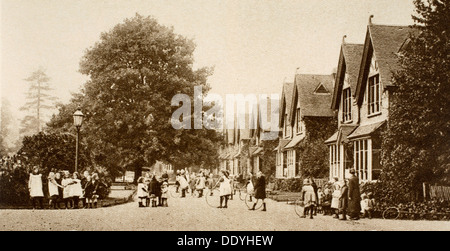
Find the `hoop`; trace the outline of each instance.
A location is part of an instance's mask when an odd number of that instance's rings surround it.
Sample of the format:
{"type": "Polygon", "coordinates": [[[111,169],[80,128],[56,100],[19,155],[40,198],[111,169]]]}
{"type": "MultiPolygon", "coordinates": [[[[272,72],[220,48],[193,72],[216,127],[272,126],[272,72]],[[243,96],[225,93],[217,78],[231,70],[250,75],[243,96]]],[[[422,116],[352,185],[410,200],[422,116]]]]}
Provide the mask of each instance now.
{"type": "Polygon", "coordinates": [[[181,196],[181,189],[179,188],[177,193],[177,190],[176,192],[177,186],[173,185],[170,185],[168,191],[169,189],[169,193],[172,198],[180,198],[181,196]]]}
{"type": "Polygon", "coordinates": [[[394,207],[389,207],[391,208],[387,208],[383,213],[383,218],[386,219],[395,219],[399,218],[400,214],[400,212],[398,208],[394,207]]]}
{"type": "Polygon", "coordinates": [[[297,199],[294,203],[294,208],[295,212],[299,217],[303,217],[305,216],[304,211],[305,209],[303,205],[303,201],[299,199],[297,199]]]}
{"type": "Polygon", "coordinates": [[[208,188],[204,190],[204,194],[205,200],[208,205],[208,206],[216,208],[219,207],[220,203],[220,192],[218,188],[215,188],[211,190],[208,188]]]}
{"type": "Polygon", "coordinates": [[[252,209],[255,202],[256,203],[257,203],[255,207],[255,211],[256,210],[260,209],[263,205],[263,204],[261,199],[257,199],[253,197],[253,194],[246,194],[245,197],[245,203],[248,209],[252,209]]]}

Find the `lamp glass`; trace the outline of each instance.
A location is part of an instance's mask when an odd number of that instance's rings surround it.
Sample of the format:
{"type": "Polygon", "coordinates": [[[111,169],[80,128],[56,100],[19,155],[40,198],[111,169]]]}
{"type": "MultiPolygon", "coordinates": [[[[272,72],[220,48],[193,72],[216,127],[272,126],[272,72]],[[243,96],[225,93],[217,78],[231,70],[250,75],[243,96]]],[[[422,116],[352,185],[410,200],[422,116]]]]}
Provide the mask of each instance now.
{"type": "Polygon", "coordinates": [[[74,125],[77,127],[81,127],[81,126],[83,122],[84,114],[80,111],[82,110],[77,110],[73,115],[74,121],[74,125]]]}

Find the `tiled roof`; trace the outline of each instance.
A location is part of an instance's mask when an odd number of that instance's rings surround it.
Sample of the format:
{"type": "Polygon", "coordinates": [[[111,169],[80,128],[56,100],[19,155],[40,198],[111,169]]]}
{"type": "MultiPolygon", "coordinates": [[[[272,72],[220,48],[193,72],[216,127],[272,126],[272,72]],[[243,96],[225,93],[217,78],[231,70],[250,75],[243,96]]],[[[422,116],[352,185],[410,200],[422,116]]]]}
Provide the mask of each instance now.
{"type": "Polygon", "coordinates": [[[292,140],[280,139],[279,141],[279,145],[273,150],[276,151],[283,151],[285,146],[288,144],[290,144],[288,143],[292,140]]]}
{"type": "MultiPolygon", "coordinates": [[[[235,140],[240,139],[238,140],[249,139],[251,138],[251,132],[250,127],[251,119],[250,114],[246,113],[247,114],[242,114],[245,118],[245,124],[242,126],[239,125],[238,120],[237,120],[236,121],[236,128],[235,133],[240,135],[236,135],[235,137],[235,140]]],[[[238,115],[237,119],[240,119],[239,118],[240,115],[238,115]]],[[[237,143],[239,142],[234,142],[237,143]]]]}
{"type": "Polygon", "coordinates": [[[341,125],[341,126],[330,138],[325,141],[325,144],[335,143],[337,141],[342,142],[346,142],[348,138],[348,135],[354,131],[357,126],[355,125],[341,125]]]}
{"type": "Polygon", "coordinates": [[[336,77],[336,83],[334,87],[332,102],[332,108],[338,110],[340,102],[340,98],[345,77],[346,72],[348,75],[348,82],[350,86],[353,96],[355,96],[358,77],[363,51],[364,44],[352,44],[344,42],[341,46],[341,51],[340,53],[338,65],[336,77]]]}
{"type": "MultiPolygon", "coordinates": [[[[333,86],[334,80],[332,75],[320,75],[300,74],[295,75],[295,82],[296,90],[298,94],[298,98],[300,102],[300,107],[302,116],[321,117],[329,117],[334,116],[334,112],[330,107],[332,97],[331,93],[333,90],[333,86]],[[319,93],[314,92],[321,84],[328,92],[327,94],[319,93]]],[[[295,109],[295,105],[292,105],[289,119],[292,121],[295,109]]],[[[296,101],[294,95],[292,98],[292,104],[296,101]]]]}
{"type": "Polygon", "coordinates": [[[346,70],[349,76],[348,81],[353,95],[355,94],[359,71],[360,66],[363,52],[363,44],[344,44],[343,47],[343,52],[345,60],[346,66],[346,70]]]}
{"type": "Polygon", "coordinates": [[[333,143],[337,141],[337,139],[338,131],[336,131],[331,137],[324,141],[326,142],[323,143],[328,144],[333,143]]]}
{"type": "Polygon", "coordinates": [[[371,25],[369,25],[370,35],[371,33],[372,42],[378,64],[380,72],[382,82],[385,86],[390,82],[392,75],[392,71],[398,70],[400,65],[396,53],[398,53],[400,48],[413,30],[412,28],[404,26],[371,25]]]}
{"type": "Polygon", "coordinates": [[[373,133],[385,123],[385,121],[380,122],[367,125],[359,126],[346,138],[351,139],[352,139],[360,137],[367,136],[373,133]]]}
{"type": "Polygon", "coordinates": [[[362,61],[359,74],[358,75],[358,81],[356,93],[359,102],[362,102],[365,85],[364,84],[367,80],[367,76],[370,65],[370,57],[372,50],[375,55],[380,73],[380,78],[383,88],[385,88],[391,84],[392,73],[401,68],[398,59],[397,54],[405,41],[409,37],[411,33],[416,32],[416,30],[407,26],[371,25],[368,26],[362,61]]]}
{"type": "Polygon", "coordinates": [[[256,156],[262,153],[264,149],[261,147],[249,147],[249,152],[250,156],[256,156]]]}
{"type": "Polygon", "coordinates": [[[300,134],[302,135],[297,135],[293,137],[293,138],[285,147],[285,149],[293,148],[295,147],[305,138],[305,134],[300,134]]]}
{"type": "Polygon", "coordinates": [[[294,87],[294,83],[284,83],[283,86],[282,92],[282,96],[280,100],[280,104],[279,109],[280,109],[279,116],[280,116],[279,121],[279,126],[281,127],[283,126],[284,116],[287,110],[288,113],[291,109],[292,98],[294,87]],[[286,105],[284,107],[283,105],[284,101],[286,105]]]}
{"type": "MultiPolygon", "coordinates": [[[[262,108],[261,104],[259,101],[256,110],[256,116],[254,113],[251,119],[250,124],[251,128],[250,135],[252,137],[259,136],[262,140],[263,134],[267,133],[271,133],[271,131],[269,130],[263,130],[262,126],[260,124],[262,117],[262,112],[267,112],[267,123],[268,121],[271,125],[271,121],[274,116],[279,116],[279,110],[277,106],[273,104],[275,104],[275,102],[279,102],[279,100],[272,99],[268,98],[267,101],[267,107],[266,111],[263,111],[262,108]]],[[[276,133],[278,133],[277,128],[270,128],[276,133]]],[[[267,139],[267,134],[266,137],[267,139]]]]}

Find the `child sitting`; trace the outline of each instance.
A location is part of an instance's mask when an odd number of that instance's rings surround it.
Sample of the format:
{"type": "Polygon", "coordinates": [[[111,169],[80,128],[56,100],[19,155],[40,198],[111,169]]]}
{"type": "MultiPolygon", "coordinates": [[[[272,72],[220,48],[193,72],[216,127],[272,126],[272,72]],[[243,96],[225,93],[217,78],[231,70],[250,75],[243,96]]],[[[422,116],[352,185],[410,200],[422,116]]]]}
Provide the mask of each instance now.
{"type": "Polygon", "coordinates": [[[330,189],[326,188],[323,193],[323,196],[321,200],[321,204],[322,210],[324,215],[331,215],[331,207],[332,195],[330,189]]]}
{"type": "Polygon", "coordinates": [[[363,217],[366,218],[368,217],[370,219],[372,218],[372,214],[375,204],[374,206],[374,201],[372,197],[372,193],[367,194],[369,195],[363,194],[362,197],[361,206],[363,214],[363,217]]]}

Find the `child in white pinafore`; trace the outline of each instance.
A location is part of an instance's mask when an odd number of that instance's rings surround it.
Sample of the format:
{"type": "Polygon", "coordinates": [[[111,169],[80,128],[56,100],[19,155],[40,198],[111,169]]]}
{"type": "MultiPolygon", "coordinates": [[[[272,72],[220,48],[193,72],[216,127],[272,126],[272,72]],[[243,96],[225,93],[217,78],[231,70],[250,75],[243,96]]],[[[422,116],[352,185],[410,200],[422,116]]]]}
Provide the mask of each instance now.
{"type": "Polygon", "coordinates": [[[62,180],[61,184],[64,188],[63,193],[63,198],[66,210],[67,209],[72,208],[72,204],[71,191],[70,192],[71,188],[72,178],[70,177],[70,173],[67,171],[65,171],[63,180],[62,180]]]}
{"type": "Polygon", "coordinates": [[[222,176],[219,181],[220,183],[219,189],[220,199],[220,206],[217,208],[227,208],[227,205],[229,197],[231,194],[231,183],[228,177],[229,177],[229,175],[227,171],[221,171],[222,176]],[[223,201],[225,205],[223,207],[222,205],[223,201]]]}
{"type": "Polygon", "coordinates": [[[57,204],[59,196],[59,192],[58,187],[61,187],[57,182],[55,178],[56,176],[54,172],[50,172],[48,176],[48,183],[49,201],[49,206],[54,209],[59,209],[59,205],[57,204]]]}
{"type": "Polygon", "coordinates": [[[161,192],[162,206],[164,207],[168,207],[168,184],[167,180],[164,180],[161,187],[161,192]]]}
{"type": "Polygon", "coordinates": [[[70,184],[71,188],[70,189],[70,197],[72,198],[75,210],[79,208],[79,199],[83,194],[82,186],[81,185],[81,181],[78,173],[74,171],[72,181],[70,184]]]}
{"type": "Polygon", "coordinates": [[[29,190],[31,199],[32,199],[33,209],[36,209],[36,201],[39,201],[40,208],[43,209],[43,198],[44,196],[43,191],[42,174],[39,174],[39,167],[35,166],[32,173],[30,173],[28,185],[29,190]]]}
{"type": "Polygon", "coordinates": [[[148,192],[147,185],[144,181],[144,177],[139,177],[138,182],[137,190],[137,194],[139,201],[138,203],[139,207],[144,207],[144,203],[145,203],[148,197],[148,192]]]}

